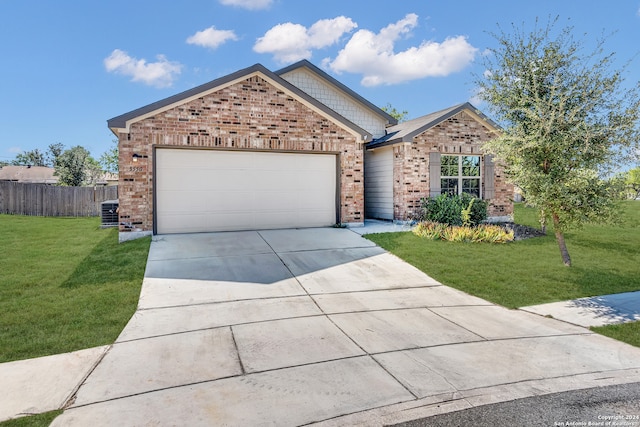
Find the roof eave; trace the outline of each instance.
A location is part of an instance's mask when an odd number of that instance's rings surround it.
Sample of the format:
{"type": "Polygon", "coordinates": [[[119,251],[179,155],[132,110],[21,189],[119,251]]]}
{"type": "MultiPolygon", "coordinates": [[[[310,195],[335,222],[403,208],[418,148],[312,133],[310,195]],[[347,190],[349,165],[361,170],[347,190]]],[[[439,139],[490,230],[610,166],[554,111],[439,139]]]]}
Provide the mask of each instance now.
{"type": "Polygon", "coordinates": [[[179,93],[144,106],[107,120],[108,127],[117,135],[116,130],[128,130],[128,122],[134,119],[152,112],[159,111],[199,94],[218,87],[258,71],[265,72],[269,72],[265,67],[260,64],[254,64],[254,65],[214,80],[179,93]]]}
{"type": "Polygon", "coordinates": [[[468,102],[467,102],[454,108],[446,113],[435,118],[429,122],[402,136],[397,138],[391,138],[384,141],[384,136],[380,142],[367,145],[367,149],[370,150],[387,146],[404,143],[411,143],[415,137],[445,121],[463,111],[467,111],[473,114],[477,120],[478,120],[491,131],[500,131],[501,127],[468,102]]]}
{"type": "Polygon", "coordinates": [[[358,134],[362,141],[366,142],[372,139],[373,135],[340,115],[303,91],[260,64],[256,64],[252,66],[169,97],[155,102],[108,120],[107,124],[111,131],[117,136],[121,133],[127,133],[132,120],[145,116],[149,116],[165,111],[199,96],[204,92],[211,91],[257,73],[261,74],[273,82],[281,86],[326,115],[339,122],[344,126],[352,130],[354,134],[358,134]]]}

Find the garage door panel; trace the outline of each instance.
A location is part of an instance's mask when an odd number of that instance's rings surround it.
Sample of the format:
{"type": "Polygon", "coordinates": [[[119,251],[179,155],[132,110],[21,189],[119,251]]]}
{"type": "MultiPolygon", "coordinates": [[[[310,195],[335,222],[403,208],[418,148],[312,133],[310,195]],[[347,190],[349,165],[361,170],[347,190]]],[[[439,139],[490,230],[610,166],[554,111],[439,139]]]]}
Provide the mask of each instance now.
{"type": "Polygon", "coordinates": [[[207,221],[207,216],[204,214],[198,214],[180,213],[178,214],[166,214],[163,218],[163,225],[164,233],[182,233],[199,232],[199,225],[207,221]]]}
{"type": "Polygon", "coordinates": [[[295,168],[296,164],[296,158],[289,155],[285,153],[272,153],[271,157],[267,162],[257,159],[254,165],[253,170],[282,170],[295,168]]]}
{"type": "Polygon", "coordinates": [[[184,176],[179,169],[171,168],[165,168],[161,170],[157,168],[156,173],[163,176],[164,186],[164,190],[169,191],[178,191],[182,189],[182,185],[181,182],[184,176]]]}
{"type": "Polygon", "coordinates": [[[252,209],[255,204],[255,196],[253,192],[247,191],[230,191],[226,190],[218,191],[210,191],[212,190],[202,193],[201,196],[205,204],[205,211],[214,213],[227,212],[243,212],[252,209]]]}
{"type": "Polygon", "coordinates": [[[260,221],[266,229],[272,229],[292,227],[300,227],[299,222],[297,217],[287,216],[280,212],[264,212],[261,216],[260,221]]]}
{"type": "MultiPolygon", "coordinates": [[[[216,213],[208,214],[206,224],[206,228],[212,231],[226,231],[249,230],[255,229],[255,217],[252,213],[242,212],[234,212],[230,213],[216,213]]],[[[204,230],[199,230],[197,231],[201,232],[204,230]]]]}
{"type": "Polygon", "coordinates": [[[321,191],[327,189],[327,185],[328,181],[333,185],[335,185],[335,177],[327,177],[326,174],[319,171],[309,171],[305,173],[305,180],[306,186],[304,187],[308,190],[321,191]]]}
{"type": "Polygon", "coordinates": [[[302,185],[299,178],[299,172],[276,170],[264,170],[254,171],[256,189],[261,190],[272,190],[276,189],[281,190],[297,190],[302,185]]]}
{"type": "Polygon", "coordinates": [[[314,222],[316,221],[320,221],[328,215],[330,215],[333,213],[325,210],[305,210],[300,212],[299,221],[298,227],[304,227],[304,221],[310,221],[314,222]]]}
{"type": "Polygon", "coordinates": [[[333,163],[331,157],[327,156],[324,157],[320,156],[312,156],[308,158],[304,162],[306,169],[310,169],[325,170],[325,168],[333,163]]]}
{"type": "MultiPolygon", "coordinates": [[[[315,211],[320,210],[327,210],[326,204],[323,202],[334,195],[332,194],[318,195],[311,193],[303,193],[298,200],[298,206],[301,211],[311,210],[315,211]]],[[[335,215],[335,208],[334,213],[335,215]]]]}
{"type": "Polygon", "coordinates": [[[286,212],[296,210],[299,206],[298,199],[299,201],[299,196],[296,192],[273,191],[263,191],[265,192],[260,192],[255,195],[255,203],[256,207],[262,206],[261,211],[273,211],[286,212]]]}
{"type": "Polygon", "coordinates": [[[196,191],[168,191],[164,193],[166,197],[158,198],[157,205],[158,211],[165,212],[172,215],[178,213],[185,213],[185,214],[201,212],[206,212],[207,202],[202,196],[202,192],[196,191]]]}
{"type": "Polygon", "coordinates": [[[213,150],[184,150],[157,148],[156,153],[156,216],[158,233],[173,233],[323,226],[332,225],[336,220],[336,155],[253,152],[229,152],[213,150]]]}

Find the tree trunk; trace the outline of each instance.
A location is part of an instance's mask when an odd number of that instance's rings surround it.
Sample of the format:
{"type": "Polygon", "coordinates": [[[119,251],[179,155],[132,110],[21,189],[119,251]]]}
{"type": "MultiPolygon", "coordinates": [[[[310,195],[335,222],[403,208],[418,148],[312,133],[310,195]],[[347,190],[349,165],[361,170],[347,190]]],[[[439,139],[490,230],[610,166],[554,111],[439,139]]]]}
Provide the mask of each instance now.
{"type": "Polygon", "coordinates": [[[559,219],[558,215],[554,212],[552,216],[554,224],[554,229],[556,238],[564,265],[570,267],[571,265],[571,261],[570,256],[567,249],[563,234],[560,228],[559,219]]]}
{"type": "Polygon", "coordinates": [[[546,221],[545,210],[543,209],[541,209],[540,218],[541,230],[545,235],[546,233],[546,221]]]}

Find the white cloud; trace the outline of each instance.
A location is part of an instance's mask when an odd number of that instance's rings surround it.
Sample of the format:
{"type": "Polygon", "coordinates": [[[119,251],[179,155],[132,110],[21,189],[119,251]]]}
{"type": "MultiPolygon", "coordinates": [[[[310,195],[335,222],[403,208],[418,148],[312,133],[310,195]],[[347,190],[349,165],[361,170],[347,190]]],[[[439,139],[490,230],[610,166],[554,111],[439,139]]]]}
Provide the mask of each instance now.
{"type": "Polygon", "coordinates": [[[23,151],[20,147],[15,146],[11,147],[6,151],[12,154],[17,154],[22,152],[23,151]]]}
{"type": "Polygon", "coordinates": [[[234,32],[230,30],[219,30],[212,26],[204,30],[196,32],[195,34],[187,38],[186,43],[214,49],[225,43],[226,41],[233,40],[237,40],[238,38],[234,32]]]}
{"type": "Polygon", "coordinates": [[[395,42],[402,36],[409,33],[417,26],[418,16],[414,14],[408,14],[402,19],[385,27],[377,34],[367,30],[360,30],[355,33],[344,48],[340,51],[335,59],[326,63],[335,73],[346,72],[363,74],[362,84],[366,86],[374,86],[382,84],[395,84],[427,77],[444,76],[461,70],[472,62],[478,50],[470,44],[464,36],[449,37],[440,43],[432,41],[423,41],[419,46],[410,48],[401,52],[394,52],[395,42]]]}
{"type": "Polygon", "coordinates": [[[263,37],[258,38],[253,48],[256,53],[270,53],[274,55],[275,59],[281,63],[289,63],[304,59],[309,59],[312,54],[312,49],[317,49],[329,46],[336,43],[346,33],[356,28],[357,24],[347,17],[340,16],[332,19],[319,20],[308,29],[302,25],[289,22],[277,25],[268,30],[263,37]]]}
{"type": "Polygon", "coordinates": [[[179,63],[170,61],[163,55],[156,56],[157,62],[148,62],[144,59],[137,59],[130,56],[125,52],[119,49],[115,49],[110,56],[104,59],[104,64],[107,71],[116,73],[132,77],[132,81],[140,82],[157,87],[167,87],[171,86],[176,76],[180,74],[182,67],[179,63]]]}
{"type": "Polygon", "coordinates": [[[218,0],[222,5],[239,7],[251,10],[265,9],[269,7],[273,2],[273,0],[218,0]]]}

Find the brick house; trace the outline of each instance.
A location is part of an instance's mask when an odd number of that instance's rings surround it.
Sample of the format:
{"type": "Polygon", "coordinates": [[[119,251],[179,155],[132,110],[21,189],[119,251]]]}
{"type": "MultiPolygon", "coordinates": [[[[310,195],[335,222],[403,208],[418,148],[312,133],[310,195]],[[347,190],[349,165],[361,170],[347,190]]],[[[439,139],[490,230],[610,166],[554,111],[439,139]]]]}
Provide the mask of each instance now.
{"type": "Polygon", "coordinates": [[[489,201],[488,214],[491,219],[504,220],[513,213],[513,186],[505,181],[503,168],[493,163],[492,156],[482,154],[481,144],[495,137],[499,127],[468,102],[386,128],[386,136],[375,139],[367,144],[365,156],[366,217],[397,220],[410,220],[419,209],[421,198],[428,196],[436,196],[442,193],[459,194],[465,192],[489,201]]]}
{"type": "MultiPolygon", "coordinates": [[[[429,158],[428,151],[436,148],[452,154],[456,146],[480,155],[477,144],[490,135],[489,129],[464,141],[455,139],[467,134],[466,125],[481,131],[476,117],[484,119],[480,113],[466,110],[457,113],[472,120],[449,117],[421,133],[412,152],[406,141],[395,138],[404,125],[353,91],[307,61],[301,61],[274,73],[258,64],[109,120],[107,125],[119,139],[119,187],[121,240],[151,234],[321,226],[344,223],[350,226],[362,225],[366,216],[390,219],[407,219],[424,187],[424,172],[429,164],[418,167],[415,178],[421,182],[393,193],[394,214],[392,218],[367,201],[369,212],[365,213],[365,199],[375,200],[376,184],[371,184],[369,173],[365,184],[365,161],[377,162],[389,150],[394,151],[393,179],[411,180],[411,174],[402,171],[424,157],[434,166],[436,160],[429,158]],[[451,145],[441,139],[442,131],[456,140],[451,145]],[[437,141],[430,141],[431,134],[437,135],[437,141]]],[[[482,181],[484,196],[492,196],[485,176],[482,181]]],[[[510,214],[507,202],[498,213],[510,214]]],[[[496,188],[503,182],[497,177],[493,182],[496,188]]],[[[493,164],[485,160],[480,167],[493,164]]]]}

